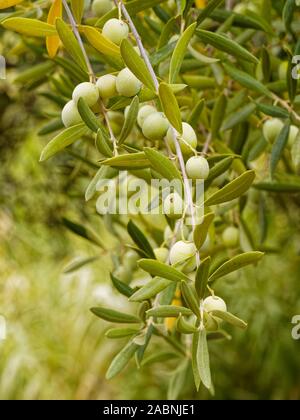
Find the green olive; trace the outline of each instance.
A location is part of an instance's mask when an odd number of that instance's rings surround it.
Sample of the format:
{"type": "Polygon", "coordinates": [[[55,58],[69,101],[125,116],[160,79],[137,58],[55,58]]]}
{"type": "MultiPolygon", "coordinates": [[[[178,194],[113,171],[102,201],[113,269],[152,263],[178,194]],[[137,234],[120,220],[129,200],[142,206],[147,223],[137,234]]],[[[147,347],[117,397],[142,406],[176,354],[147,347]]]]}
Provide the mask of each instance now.
{"type": "Polygon", "coordinates": [[[154,249],[154,253],[156,258],[159,262],[166,263],[168,261],[169,251],[167,248],[161,247],[162,248],[158,248],[154,249]]]}
{"type": "Polygon", "coordinates": [[[61,114],[62,121],[65,127],[67,128],[80,123],[82,122],[82,120],[75,103],[72,99],[65,106],[62,111],[62,116],[61,114]]]}
{"type": "Polygon", "coordinates": [[[227,312],[227,306],[224,300],[217,296],[209,296],[204,300],[203,305],[204,310],[209,313],[213,311],[218,311],[227,312]]]}
{"type": "Polygon", "coordinates": [[[282,121],[277,118],[273,118],[268,120],[264,123],[263,129],[263,133],[265,138],[268,142],[273,143],[276,139],[278,136],[284,125],[282,121]]]}
{"type": "Polygon", "coordinates": [[[76,87],[73,92],[73,101],[77,104],[80,98],[83,98],[87,104],[91,107],[93,107],[98,102],[99,98],[99,91],[96,85],[92,83],[88,82],[83,82],[76,87]]]}
{"type": "Polygon", "coordinates": [[[138,113],[137,121],[139,126],[142,128],[145,121],[148,116],[157,112],[156,108],[153,106],[149,105],[145,105],[141,107],[138,113]]]}
{"type": "Polygon", "coordinates": [[[121,44],[122,40],[127,38],[129,33],[129,28],[127,24],[121,20],[114,18],[109,20],[108,20],[105,24],[102,31],[103,36],[104,36],[111,41],[116,44],[119,45],[121,44]]]}
{"type": "Polygon", "coordinates": [[[227,248],[234,248],[238,246],[239,245],[240,237],[239,230],[235,227],[227,227],[224,231],[222,235],[222,239],[224,244],[227,248]]]}
{"type": "Polygon", "coordinates": [[[182,199],[178,193],[170,193],[165,199],[163,203],[163,213],[172,219],[177,219],[181,218],[184,210],[184,203],[182,199]]]}
{"type": "Polygon", "coordinates": [[[170,263],[178,267],[182,267],[183,271],[188,273],[194,270],[196,266],[196,260],[195,256],[197,251],[195,244],[192,242],[177,241],[172,247],[170,251],[170,263]]]}
{"type": "MultiPolygon", "coordinates": [[[[181,150],[184,155],[189,155],[192,153],[193,149],[196,149],[197,145],[197,136],[192,126],[187,123],[183,122],[183,132],[181,136],[179,135],[177,136],[181,150]]],[[[174,142],[174,129],[170,128],[168,131],[167,136],[167,141],[171,149],[175,154],[176,152],[176,148],[174,142]]]]}
{"type": "Polygon", "coordinates": [[[99,90],[100,97],[105,99],[117,96],[116,81],[116,76],[108,74],[99,78],[96,84],[99,90]]]}
{"type": "Polygon", "coordinates": [[[154,112],[156,113],[151,113],[144,121],[142,128],[143,133],[145,137],[151,140],[160,140],[164,138],[167,132],[169,125],[168,121],[164,115],[158,112],[154,112]]]}
{"type": "Polygon", "coordinates": [[[209,167],[208,161],[203,157],[199,156],[192,157],[187,161],[186,165],[186,169],[188,177],[192,179],[199,180],[204,180],[208,178],[210,168],[209,167]]]}
{"type": "Polygon", "coordinates": [[[118,74],[116,82],[116,86],[118,93],[122,96],[128,97],[132,97],[138,94],[142,86],[142,84],[132,72],[127,68],[125,68],[118,74]]]}
{"type": "Polygon", "coordinates": [[[112,0],[94,0],[92,6],[92,11],[96,16],[101,17],[113,9],[113,4],[112,0]]]}

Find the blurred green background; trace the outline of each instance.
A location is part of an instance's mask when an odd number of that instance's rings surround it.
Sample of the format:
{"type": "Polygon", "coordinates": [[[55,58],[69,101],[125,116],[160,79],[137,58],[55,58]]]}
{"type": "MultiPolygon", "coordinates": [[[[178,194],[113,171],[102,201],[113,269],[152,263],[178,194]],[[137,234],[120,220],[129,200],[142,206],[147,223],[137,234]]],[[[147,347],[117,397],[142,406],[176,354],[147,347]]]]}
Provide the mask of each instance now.
{"type": "MultiPolygon", "coordinates": [[[[68,232],[61,223],[61,218],[67,215],[79,221],[89,220],[95,230],[107,235],[99,218],[95,213],[94,203],[86,205],[84,201],[84,191],[96,168],[67,153],[46,163],[39,164],[39,155],[47,139],[37,136],[41,123],[41,116],[47,106],[42,96],[36,97],[30,90],[22,91],[12,84],[14,77],[14,54],[9,59],[8,79],[0,82],[0,186],[0,312],[7,320],[7,339],[0,342],[0,399],[166,399],[170,372],[177,367],[172,361],[143,368],[138,371],[132,364],[121,376],[110,382],[105,380],[104,375],[112,357],[120,347],[120,343],[108,340],[103,336],[108,325],[97,319],[89,312],[89,308],[98,304],[126,308],[126,300],[115,293],[110,284],[109,273],[111,262],[109,255],[102,255],[98,248],[68,232]],[[78,258],[87,258],[98,254],[100,259],[75,273],[63,274],[65,267],[78,258]]],[[[247,332],[229,330],[233,335],[232,342],[212,343],[212,369],[216,393],[214,398],[201,389],[199,395],[194,392],[192,375],[187,376],[179,398],[258,399],[300,399],[300,342],[291,339],[292,317],[300,312],[300,263],[299,206],[298,198],[268,196],[267,200],[271,243],[278,251],[267,256],[257,269],[252,267],[219,282],[216,292],[221,289],[231,311],[250,323],[247,332]]],[[[1,42],[0,53],[14,45],[16,40],[10,34],[1,42]]],[[[249,218],[257,216],[256,209],[249,208],[249,218]]],[[[29,54],[25,59],[30,63],[34,58],[29,54]]]]}

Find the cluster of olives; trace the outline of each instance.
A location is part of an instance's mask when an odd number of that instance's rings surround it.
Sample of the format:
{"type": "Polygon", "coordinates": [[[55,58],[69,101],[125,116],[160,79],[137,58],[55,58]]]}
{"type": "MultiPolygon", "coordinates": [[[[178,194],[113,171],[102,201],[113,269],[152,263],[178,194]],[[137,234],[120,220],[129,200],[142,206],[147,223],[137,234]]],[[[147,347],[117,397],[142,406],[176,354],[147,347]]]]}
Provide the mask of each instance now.
{"type": "MultiPolygon", "coordinates": [[[[267,120],[264,124],[263,129],[263,133],[265,138],[268,142],[272,144],[276,139],[278,136],[284,125],[282,121],[280,119],[276,118],[272,118],[267,120]]],[[[299,133],[299,129],[296,125],[291,125],[290,128],[288,140],[288,147],[292,147],[299,133]]]]}
{"type": "Polygon", "coordinates": [[[77,104],[80,98],[83,98],[88,105],[92,108],[96,105],[100,97],[104,100],[119,95],[129,97],[135,96],[140,91],[142,84],[128,68],[124,68],[117,76],[109,74],[103,76],[98,79],[96,84],[89,82],[84,82],[78,85],[73,91],[72,100],[66,104],[62,112],[62,120],[65,126],[68,127],[78,124],[82,121],[77,108],[77,104]]]}

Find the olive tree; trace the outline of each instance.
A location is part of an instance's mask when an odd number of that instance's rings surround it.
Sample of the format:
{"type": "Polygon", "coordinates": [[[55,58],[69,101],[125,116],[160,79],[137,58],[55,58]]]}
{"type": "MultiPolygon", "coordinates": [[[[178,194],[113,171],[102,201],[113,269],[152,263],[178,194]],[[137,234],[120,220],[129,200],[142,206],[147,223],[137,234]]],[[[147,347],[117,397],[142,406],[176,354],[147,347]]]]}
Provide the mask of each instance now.
{"type": "MultiPolygon", "coordinates": [[[[18,81],[37,92],[47,89],[49,105],[48,121],[40,133],[53,137],[41,152],[41,162],[68,151],[91,168],[92,175],[85,193],[86,202],[104,194],[100,187],[106,182],[114,186],[112,199],[119,203],[125,190],[126,200],[130,200],[136,182],[142,181],[153,190],[153,181],[173,183],[174,189],[158,188],[146,209],[156,211],[156,215],[144,215],[143,210],[121,214],[107,210],[102,216],[107,228],[116,238],[115,248],[110,251],[114,265],[111,277],[113,287],[131,302],[133,311],[124,313],[106,306],[91,308],[92,313],[103,320],[119,325],[106,332],[108,339],[127,339],[106,372],[108,380],[120,373],[134,356],[137,366],[176,359],[176,368],[171,375],[169,397],[176,398],[188,370],[192,368],[196,389],[202,384],[213,393],[209,351],[209,341],[228,339],[227,324],[245,330],[247,323],[231,313],[227,303],[214,292],[215,284],[228,275],[248,265],[257,265],[264,254],[272,251],[267,243],[268,230],[265,215],[265,199],[268,193],[296,193],[300,191],[299,173],[300,151],[297,57],[300,45],[297,41],[298,25],[293,21],[298,5],[296,0],[223,1],[119,0],[70,1],[64,0],[42,1],[0,0],[2,28],[21,34],[20,42],[24,49],[31,49],[37,57],[37,64],[19,72],[18,81]],[[247,223],[246,212],[251,203],[259,201],[259,235],[254,235],[247,223]],[[165,341],[162,351],[152,350],[152,342],[165,341]]],[[[66,227],[106,250],[105,243],[89,226],[65,219],[66,227]]],[[[74,269],[91,262],[90,258],[73,265],[74,269]]],[[[97,211],[102,214],[101,204],[97,200],[97,211]]]]}

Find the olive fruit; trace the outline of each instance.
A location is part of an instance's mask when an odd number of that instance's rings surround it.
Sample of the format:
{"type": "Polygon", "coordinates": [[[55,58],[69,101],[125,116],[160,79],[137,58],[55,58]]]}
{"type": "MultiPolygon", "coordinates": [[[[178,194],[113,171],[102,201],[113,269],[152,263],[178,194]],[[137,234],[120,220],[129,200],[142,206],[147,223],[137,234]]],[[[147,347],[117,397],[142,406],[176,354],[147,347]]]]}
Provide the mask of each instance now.
{"type": "Polygon", "coordinates": [[[109,20],[105,23],[105,24],[102,31],[103,36],[104,36],[115,44],[120,45],[123,39],[127,38],[129,33],[129,28],[127,24],[121,20],[114,18],[109,20]]]}
{"type": "Polygon", "coordinates": [[[184,203],[182,199],[178,193],[170,193],[165,199],[163,203],[163,213],[172,219],[177,219],[181,218],[184,210],[184,203]]]}
{"type": "Polygon", "coordinates": [[[113,97],[117,95],[116,82],[116,76],[108,74],[99,78],[96,84],[99,90],[100,97],[105,99],[113,97]]]}
{"type": "Polygon", "coordinates": [[[123,261],[125,266],[132,270],[134,270],[137,266],[137,262],[139,258],[138,254],[133,250],[129,250],[125,253],[123,261]]]}
{"type": "Polygon", "coordinates": [[[238,246],[239,244],[240,235],[239,234],[239,230],[235,227],[227,227],[224,231],[222,235],[222,239],[224,244],[227,248],[233,248],[238,246]]]}
{"type": "Polygon", "coordinates": [[[92,6],[92,11],[96,16],[101,17],[113,9],[113,4],[111,0],[94,0],[92,6]]]}
{"type": "Polygon", "coordinates": [[[277,118],[273,118],[268,120],[264,123],[263,130],[263,132],[265,139],[271,143],[273,143],[276,139],[282,129],[284,125],[282,121],[277,118]]]}
{"type": "Polygon", "coordinates": [[[208,178],[209,172],[209,165],[207,160],[203,157],[199,156],[192,157],[187,161],[186,165],[186,169],[188,177],[192,179],[199,180],[204,180],[208,178]]]}
{"type": "Polygon", "coordinates": [[[206,312],[218,311],[227,312],[227,306],[223,299],[219,298],[221,297],[214,296],[210,296],[206,298],[203,303],[203,307],[206,312]]]}
{"type": "Polygon", "coordinates": [[[299,128],[293,125],[291,125],[290,128],[288,140],[288,146],[291,147],[292,147],[299,133],[299,128]]]}
{"type": "Polygon", "coordinates": [[[166,263],[168,259],[169,254],[169,250],[167,248],[161,247],[162,248],[158,248],[154,249],[154,253],[156,258],[159,262],[166,263]]]}
{"type": "Polygon", "coordinates": [[[132,97],[138,94],[142,86],[142,84],[132,72],[127,68],[126,68],[119,72],[116,80],[116,84],[117,92],[122,96],[128,97],[132,97]]]}
{"type": "Polygon", "coordinates": [[[87,104],[91,107],[92,107],[96,104],[99,99],[99,91],[96,85],[92,83],[88,82],[83,82],[76,87],[73,92],[73,99],[76,104],[77,104],[80,98],[83,98],[87,104]]]}
{"type": "Polygon", "coordinates": [[[192,242],[177,241],[172,247],[170,251],[170,262],[172,265],[181,266],[183,267],[183,271],[188,272],[193,271],[196,266],[196,260],[195,256],[197,250],[195,244],[192,242]]]}
{"type": "Polygon", "coordinates": [[[154,112],[156,113],[151,113],[145,120],[142,127],[142,130],[145,137],[151,140],[160,140],[164,138],[166,134],[169,127],[169,125],[168,121],[164,115],[158,112],[154,112]]]}
{"type": "Polygon", "coordinates": [[[75,103],[72,99],[64,107],[62,111],[62,116],[61,114],[62,121],[65,127],[67,128],[80,123],[82,120],[75,103]]]}
{"type": "Polygon", "coordinates": [[[150,105],[146,105],[141,107],[138,113],[137,121],[139,126],[142,128],[143,125],[146,118],[152,114],[156,113],[157,111],[155,107],[150,105]]]}
{"type": "MultiPolygon", "coordinates": [[[[187,155],[191,154],[192,150],[196,148],[197,146],[197,137],[195,132],[191,125],[188,125],[190,124],[184,122],[183,125],[183,131],[182,135],[178,136],[178,139],[181,150],[184,155],[187,155]]],[[[174,142],[174,137],[173,139],[174,132],[172,128],[171,127],[168,131],[167,136],[167,141],[171,149],[175,154],[176,152],[176,148],[174,142]]]]}

